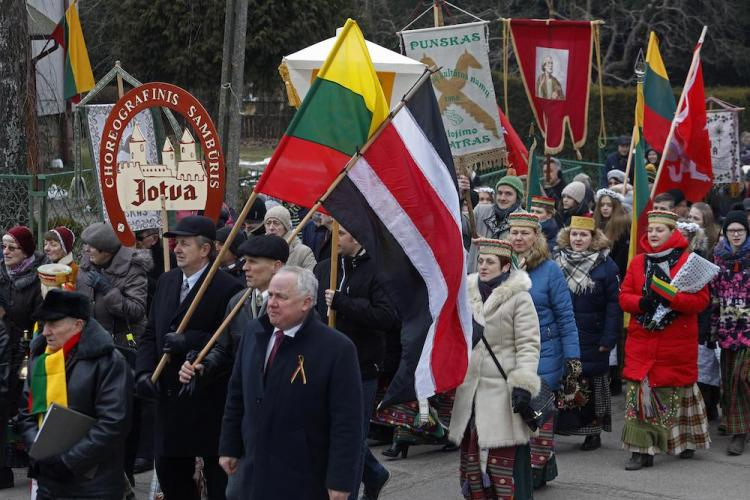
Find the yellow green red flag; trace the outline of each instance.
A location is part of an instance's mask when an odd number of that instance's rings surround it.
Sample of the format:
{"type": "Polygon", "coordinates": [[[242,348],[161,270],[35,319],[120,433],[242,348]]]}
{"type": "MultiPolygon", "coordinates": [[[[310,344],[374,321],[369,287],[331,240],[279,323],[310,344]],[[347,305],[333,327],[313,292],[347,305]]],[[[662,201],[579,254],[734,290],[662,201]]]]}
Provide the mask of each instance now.
{"type": "Polygon", "coordinates": [[[65,53],[64,70],[64,99],[70,99],[90,90],[95,86],[95,82],[78,14],[76,2],[72,2],[64,16],[50,36],[61,46],[65,53]]]}
{"type": "Polygon", "coordinates": [[[362,147],[388,116],[389,108],[366,46],[364,37],[356,22],[348,19],[293,119],[254,190],[303,206],[310,207],[321,197],[354,154],[362,147]]]}

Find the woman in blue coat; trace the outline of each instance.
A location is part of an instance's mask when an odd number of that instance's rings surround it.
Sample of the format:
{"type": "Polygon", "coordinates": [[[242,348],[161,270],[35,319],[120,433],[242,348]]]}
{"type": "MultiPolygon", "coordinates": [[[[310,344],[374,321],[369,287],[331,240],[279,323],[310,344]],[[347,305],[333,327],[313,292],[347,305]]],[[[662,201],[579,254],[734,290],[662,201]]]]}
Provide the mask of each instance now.
{"type": "Polygon", "coordinates": [[[558,236],[558,251],[555,258],[565,277],[571,298],[579,337],[583,377],[581,383],[588,397],[587,401],[583,406],[570,411],[563,411],[558,420],[558,433],[587,436],[580,449],[587,452],[601,447],[600,435],[603,430],[611,433],[611,395],[609,381],[609,351],[617,345],[623,323],[622,312],[618,304],[619,288],[618,266],[610,256],[610,242],[600,229],[596,229],[594,218],[573,216],[570,227],[563,229],[558,236]]]}
{"type": "MultiPolygon", "coordinates": [[[[510,229],[508,238],[519,261],[519,266],[527,271],[532,282],[530,293],[539,319],[541,335],[541,352],[538,370],[539,375],[554,392],[559,388],[561,379],[565,373],[580,374],[581,369],[578,333],[573,313],[573,308],[565,279],[559,267],[551,260],[547,243],[540,226],[538,215],[522,212],[516,212],[508,216],[510,229]]],[[[532,465],[534,476],[534,486],[539,487],[558,476],[554,451],[554,431],[553,424],[551,420],[540,429],[539,436],[531,440],[532,465]]]]}

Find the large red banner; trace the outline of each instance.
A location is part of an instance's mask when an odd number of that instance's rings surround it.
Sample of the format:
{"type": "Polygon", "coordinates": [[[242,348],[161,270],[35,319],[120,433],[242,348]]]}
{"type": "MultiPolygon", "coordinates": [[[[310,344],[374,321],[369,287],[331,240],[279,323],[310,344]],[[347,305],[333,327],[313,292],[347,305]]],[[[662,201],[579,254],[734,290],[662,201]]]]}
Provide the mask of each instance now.
{"type": "Polygon", "coordinates": [[[511,38],[524,85],[537,123],[545,139],[545,154],[557,154],[563,149],[566,126],[575,148],[580,149],[586,141],[589,93],[591,77],[591,62],[594,31],[591,22],[512,19],[510,23],[511,38]]]}

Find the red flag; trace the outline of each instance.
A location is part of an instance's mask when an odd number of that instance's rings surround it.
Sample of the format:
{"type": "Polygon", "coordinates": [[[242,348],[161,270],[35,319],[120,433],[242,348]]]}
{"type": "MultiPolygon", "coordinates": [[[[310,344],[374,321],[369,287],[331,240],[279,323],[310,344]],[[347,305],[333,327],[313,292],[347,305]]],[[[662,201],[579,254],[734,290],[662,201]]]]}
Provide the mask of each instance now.
{"type": "Polygon", "coordinates": [[[585,145],[590,84],[593,31],[591,22],[512,19],[510,23],[511,38],[524,85],[538,126],[545,138],[545,154],[556,154],[563,149],[565,128],[569,130],[575,149],[585,145]]]}
{"type": "Polygon", "coordinates": [[[528,168],[528,152],[525,146],[507,118],[498,106],[498,111],[503,132],[508,156],[509,166],[516,170],[516,175],[526,175],[528,168]]]}
{"type": "MultiPolygon", "coordinates": [[[[701,62],[697,54],[697,68],[686,83],[685,98],[675,118],[676,128],[668,149],[659,179],[656,194],[672,189],[680,189],[688,200],[695,202],[702,200],[711,188],[713,180],[711,157],[705,105],[705,96],[701,62]]],[[[695,50],[700,51],[700,43],[695,50]]]]}

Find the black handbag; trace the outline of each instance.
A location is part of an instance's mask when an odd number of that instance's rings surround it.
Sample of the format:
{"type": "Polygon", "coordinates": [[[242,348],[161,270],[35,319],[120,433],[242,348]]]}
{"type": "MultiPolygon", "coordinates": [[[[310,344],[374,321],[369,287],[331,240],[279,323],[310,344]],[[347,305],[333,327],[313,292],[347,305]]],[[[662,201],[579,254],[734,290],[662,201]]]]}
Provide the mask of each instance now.
{"type": "MultiPolygon", "coordinates": [[[[556,411],[556,405],[555,394],[542,378],[538,395],[531,399],[528,408],[518,413],[533,432],[540,428],[554,416],[556,411]]],[[[481,338],[493,361],[503,378],[507,381],[507,376],[483,334],[481,338]]]]}

